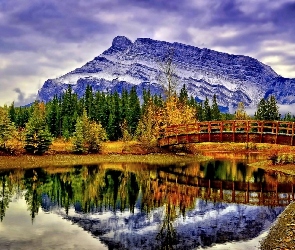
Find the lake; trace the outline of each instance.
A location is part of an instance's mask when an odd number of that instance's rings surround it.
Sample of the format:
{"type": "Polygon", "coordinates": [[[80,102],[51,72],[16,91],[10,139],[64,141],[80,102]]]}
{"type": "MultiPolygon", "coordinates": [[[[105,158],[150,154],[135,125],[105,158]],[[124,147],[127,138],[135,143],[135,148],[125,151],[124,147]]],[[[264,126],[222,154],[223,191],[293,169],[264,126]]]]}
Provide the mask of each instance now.
{"type": "Polygon", "coordinates": [[[112,163],[87,166],[71,166],[60,168],[55,167],[47,168],[0,170],[0,249],[170,249],[258,249],[259,241],[266,235],[269,228],[283,210],[294,198],[295,177],[272,171],[268,172],[247,166],[250,159],[222,159],[190,164],[180,164],[168,166],[141,164],[112,163]]]}

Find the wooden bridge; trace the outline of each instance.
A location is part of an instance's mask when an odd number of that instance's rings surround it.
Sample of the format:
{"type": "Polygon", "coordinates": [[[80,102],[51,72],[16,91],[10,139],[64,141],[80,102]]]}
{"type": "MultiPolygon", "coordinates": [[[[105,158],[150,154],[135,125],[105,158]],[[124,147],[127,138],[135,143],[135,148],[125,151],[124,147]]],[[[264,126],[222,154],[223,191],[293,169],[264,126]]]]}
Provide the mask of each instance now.
{"type": "Polygon", "coordinates": [[[288,145],[295,146],[294,135],[295,126],[294,122],[278,121],[268,121],[246,120],[227,120],[225,121],[207,121],[190,124],[170,126],[166,128],[162,137],[158,139],[158,145],[162,147],[171,145],[192,143],[209,142],[241,142],[266,143],[288,145]]]}

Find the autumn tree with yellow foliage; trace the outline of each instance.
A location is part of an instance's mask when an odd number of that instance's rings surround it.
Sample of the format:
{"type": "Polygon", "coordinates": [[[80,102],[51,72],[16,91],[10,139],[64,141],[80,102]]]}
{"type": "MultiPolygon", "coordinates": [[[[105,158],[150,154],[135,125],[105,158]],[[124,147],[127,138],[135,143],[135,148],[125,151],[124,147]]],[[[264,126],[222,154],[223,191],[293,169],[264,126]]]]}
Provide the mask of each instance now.
{"type": "Polygon", "coordinates": [[[152,146],[156,144],[158,138],[163,135],[166,127],[173,125],[187,124],[196,122],[195,113],[196,113],[195,108],[191,106],[186,102],[181,102],[179,98],[175,95],[171,96],[171,97],[164,101],[163,106],[158,106],[153,102],[152,98],[149,100],[145,110],[139,122],[137,130],[138,139],[148,145],[152,146]]]}
{"type": "Polygon", "coordinates": [[[246,113],[244,104],[243,102],[239,102],[238,105],[237,109],[235,113],[235,120],[246,120],[250,119],[249,115],[246,113]]]}

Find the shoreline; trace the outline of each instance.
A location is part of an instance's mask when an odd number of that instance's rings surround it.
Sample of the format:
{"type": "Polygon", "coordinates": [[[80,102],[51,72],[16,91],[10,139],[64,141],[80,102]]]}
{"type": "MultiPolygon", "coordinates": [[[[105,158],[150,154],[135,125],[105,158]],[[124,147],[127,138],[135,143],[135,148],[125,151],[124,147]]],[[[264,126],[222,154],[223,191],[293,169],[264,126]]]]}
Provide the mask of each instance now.
{"type": "Polygon", "coordinates": [[[275,249],[295,249],[295,203],[293,200],[293,203],[289,204],[283,212],[277,219],[271,227],[266,237],[261,241],[260,245],[260,249],[264,250],[275,249]]]}
{"type": "Polygon", "coordinates": [[[43,155],[43,156],[28,155],[16,156],[0,156],[0,170],[7,169],[12,169],[19,168],[24,169],[42,167],[58,167],[74,165],[86,165],[106,163],[127,163],[150,164],[157,164],[166,165],[188,163],[199,161],[203,161],[211,159],[210,157],[198,155],[179,155],[163,153],[153,153],[151,154],[141,155],[123,154],[125,155],[117,154],[104,155],[98,154],[81,155],[69,154],[43,155]]]}

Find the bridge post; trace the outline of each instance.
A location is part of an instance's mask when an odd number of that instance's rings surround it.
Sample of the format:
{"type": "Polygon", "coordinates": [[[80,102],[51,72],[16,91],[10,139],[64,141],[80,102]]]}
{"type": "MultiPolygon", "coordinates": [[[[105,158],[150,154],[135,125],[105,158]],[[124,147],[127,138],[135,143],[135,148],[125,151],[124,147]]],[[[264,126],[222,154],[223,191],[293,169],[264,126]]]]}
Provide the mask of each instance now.
{"type": "Polygon", "coordinates": [[[291,146],[293,146],[294,132],[294,122],[292,122],[292,131],[291,142],[291,146]]]}
{"type": "Polygon", "coordinates": [[[236,126],[236,120],[234,120],[232,124],[233,140],[233,142],[235,142],[235,138],[236,126]]]}
{"type": "Polygon", "coordinates": [[[249,120],[247,120],[246,127],[247,136],[246,137],[247,147],[248,149],[249,137],[249,120]]]}
{"type": "Polygon", "coordinates": [[[277,144],[278,132],[279,127],[279,123],[277,120],[276,125],[276,131],[275,144],[277,144]]]}
{"type": "Polygon", "coordinates": [[[211,141],[211,121],[209,121],[208,124],[208,136],[209,138],[208,137],[210,143],[211,141]]]}
{"type": "Polygon", "coordinates": [[[262,121],[260,125],[261,132],[260,135],[260,143],[262,143],[263,132],[264,126],[264,121],[262,121]]]}
{"type": "Polygon", "coordinates": [[[188,128],[188,124],[186,124],[186,143],[189,143],[188,128]]]}
{"type": "Polygon", "coordinates": [[[223,121],[221,121],[220,126],[220,142],[223,142],[223,121]]]}

